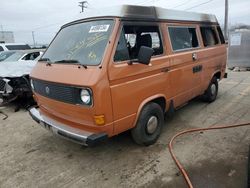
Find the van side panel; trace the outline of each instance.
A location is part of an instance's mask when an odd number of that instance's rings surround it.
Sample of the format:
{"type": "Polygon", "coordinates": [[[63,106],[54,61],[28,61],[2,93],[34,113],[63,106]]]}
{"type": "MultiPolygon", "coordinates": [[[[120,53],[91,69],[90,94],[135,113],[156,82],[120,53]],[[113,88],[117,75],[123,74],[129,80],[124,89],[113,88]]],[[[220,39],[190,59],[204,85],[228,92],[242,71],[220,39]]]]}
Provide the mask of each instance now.
{"type": "Polygon", "coordinates": [[[215,73],[220,72],[221,72],[221,75],[224,75],[225,71],[226,59],[226,50],[225,45],[220,45],[220,46],[205,48],[205,49],[201,51],[199,59],[200,58],[203,62],[202,66],[203,64],[202,83],[202,90],[203,92],[207,89],[210,82],[215,73]]]}
{"type": "MultiPolygon", "coordinates": [[[[200,25],[196,23],[192,24],[182,23],[168,23],[167,26],[189,26],[196,27],[196,31],[199,43],[199,48],[185,51],[181,52],[174,52],[171,50],[169,50],[170,66],[170,88],[175,107],[181,106],[189,100],[195,97],[203,94],[208,87],[213,76],[217,73],[221,73],[221,78],[223,78],[226,69],[227,53],[226,44],[218,44],[214,46],[208,47],[204,47],[204,46],[200,30],[200,25]],[[191,58],[193,54],[196,54],[197,58],[195,61],[191,58]],[[198,67],[200,67],[197,72],[194,70],[198,67]]],[[[169,43],[169,47],[171,48],[171,43],[169,43]]]]}
{"type": "MultiPolygon", "coordinates": [[[[187,53],[177,54],[170,56],[171,62],[171,71],[169,72],[170,76],[170,88],[172,96],[174,100],[174,106],[176,107],[180,106],[197,95],[197,89],[199,92],[201,85],[201,73],[199,72],[194,73],[192,69],[196,66],[201,65],[201,62],[194,62],[192,59],[192,54],[193,53],[189,52],[187,53]]],[[[195,53],[199,54],[199,51],[195,51],[195,53]]]]}
{"type": "MultiPolygon", "coordinates": [[[[203,48],[201,51],[199,58],[203,61],[203,66],[202,81],[202,89],[201,94],[203,94],[208,87],[212,78],[216,73],[220,73],[221,77],[219,78],[222,79],[223,78],[226,70],[227,58],[227,45],[225,44],[221,44],[220,40],[219,43],[219,44],[209,47],[205,47],[203,43],[202,35],[201,34],[200,29],[198,30],[199,34],[199,38],[203,48]]],[[[219,39],[218,32],[217,34],[217,38],[219,39]]]]}
{"type": "MultiPolygon", "coordinates": [[[[171,98],[173,99],[175,108],[182,105],[199,94],[201,90],[202,81],[201,78],[202,70],[198,71],[194,71],[197,67],[202,66],[202,61],[199,57],[201,52],[202,47],[200,43],[198,48],[197,48],[174,52],[170,41],[170,37],[168,33],[168,27],[187,27],[196,28],[196,32],[198,29],[197,24],[183,23],[165,23],[166,26],[165,31],[169,39],[169,43],[167,44],[169,48],[170,67],[171,71],[169,73],[170,78],[170,82],[171,98]],[[193,60],[193,53],[199,58],[197,60],[193,60]]],[[[198,38],[198,32],[197,35],[198,38]]]]}
{"type": "Polygon", "coordinates": [[[115,134],[118,134],[133,127],[140,104],[145,100],[150,97],[157,94],[161,94],[168,98],[169,77],[168,73],[160,71],[163,68],[169,66],[169,62],[168,58],[159,58],[161,57],[152,59],[152,66],[149,66],[136,63],[132,65],[128,65],[127,63],[117,64],[111,64],[109,73],[110,77],[110,85],[112,98],[113,108],[114,126],[114,130],[115,134]]]}

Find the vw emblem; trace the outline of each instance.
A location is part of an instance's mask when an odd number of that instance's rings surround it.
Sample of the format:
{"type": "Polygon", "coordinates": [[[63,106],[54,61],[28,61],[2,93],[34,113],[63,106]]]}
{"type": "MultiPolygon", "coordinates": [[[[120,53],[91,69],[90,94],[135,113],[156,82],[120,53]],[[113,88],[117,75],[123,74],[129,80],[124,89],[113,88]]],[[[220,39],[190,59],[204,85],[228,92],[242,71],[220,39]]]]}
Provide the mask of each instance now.
{"type": "Polygon", "coordinates": [[[50,90],[48,86],[45,88],[46,94],[49,94],[50,92],[50,90]]]}

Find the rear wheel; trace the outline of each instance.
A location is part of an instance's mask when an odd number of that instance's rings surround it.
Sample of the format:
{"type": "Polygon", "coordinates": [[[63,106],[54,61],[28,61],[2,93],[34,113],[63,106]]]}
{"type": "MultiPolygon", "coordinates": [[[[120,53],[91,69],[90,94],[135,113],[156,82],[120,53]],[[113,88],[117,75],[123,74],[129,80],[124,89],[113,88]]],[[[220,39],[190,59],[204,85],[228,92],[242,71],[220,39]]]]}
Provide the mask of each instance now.
{"type": "Polygon", "coordinates": [[[205,92],[202,97],[203,101],[208,102],[212,102],[216,100],[218,92],[218,79],[215,77],[213,77],[210,83],[208,88],[205,92]]]}
{"type": "Polygon", "coordinates": [[[155,143],[159,137],[164,123],[164,116],[162,108],[157,104],[155,103],[147,103],[149,104],[145,105],[141,112],[136,125],[131,131],[132,137],[135,142],[140,145],[144,145],[147,146],[155,143]]]}

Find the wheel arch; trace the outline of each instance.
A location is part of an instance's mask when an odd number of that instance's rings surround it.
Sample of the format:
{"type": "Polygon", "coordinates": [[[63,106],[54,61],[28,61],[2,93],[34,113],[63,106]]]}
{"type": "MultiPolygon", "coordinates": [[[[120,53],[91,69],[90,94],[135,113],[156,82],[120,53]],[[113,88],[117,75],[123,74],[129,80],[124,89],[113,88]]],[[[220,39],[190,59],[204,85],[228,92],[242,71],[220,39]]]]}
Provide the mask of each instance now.
{"type": "Polygon", "coordinates": [[[137,111],[135,121],[134,119],[133,127],[135,127],[138,119],[141,112],[141,111],[145,105],[151,102],[153,102],[159,104],[163,111],[163,113],[165,113],[167,108],[167,103],[166,96],[163,94],[156,94],[158,95],[154,95],[149,97],[142,101],[142,102],[139,107],[137,111]]]}
{"type": "Polygon", "coordinates": [[[221,78],[221,71],[216,71],[213,75],[211,79],[214,77],[216,77],[219,81],[221,78]]]}

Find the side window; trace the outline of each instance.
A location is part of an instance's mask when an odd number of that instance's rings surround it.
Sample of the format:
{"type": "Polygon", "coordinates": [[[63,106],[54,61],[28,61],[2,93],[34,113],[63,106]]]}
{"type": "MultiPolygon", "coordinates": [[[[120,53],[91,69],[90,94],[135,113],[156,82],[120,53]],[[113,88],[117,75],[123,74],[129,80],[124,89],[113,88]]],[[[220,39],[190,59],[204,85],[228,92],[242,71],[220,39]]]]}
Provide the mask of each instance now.
{"type": "Polygon", "coordinates": [[[221,44],[225,44],[225,40],[221,29],[220,26],[217,26],[217,29],[221,43],[221,44]]]}
{"type": "Polygon", "coordinates": [[[173,51],[183,50],[188,49],[195,48],[199,47],[199,45],[197,37],[196,30],[195,28],[187,27],[176,27],[172,26],[174,27],[168,27],[168,30],[172,46],[173,51]]]}
{"type": "Polygon", "coordinates": [[[4,50],[0,45],[0,51],[4,51],[4,50]]]}
{"type": "Polygon", "coordinates": [[[144,46],[152,48],[154,52],[153,56],[159,55],[163,53],[163,48],[159,30],[158,26],[151,26],[131,25],[124,25],[121,34],[117,47],[114,59],[115,62],[128,60],[131,59],[137,59],[139,51],[142,45],[143,46],[144,46]]]}
{"type": "Polygon", "coordinates": [[[21,59],[23,60],[35,60],[40,54],[40,52],[32,52],[34,53],[30,53],[26,55],[21,59]]]}
{"type": "Polygon", "coordinates": [[[215,45],[219,43],[216,33],[215,28],[213,27],[201,27],[200,30],[201,28],[201,32],[203,40],[204,46],[207,47],[215,45]]]}

